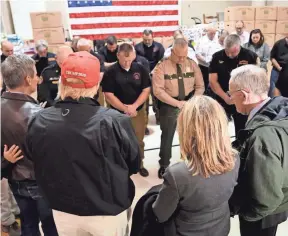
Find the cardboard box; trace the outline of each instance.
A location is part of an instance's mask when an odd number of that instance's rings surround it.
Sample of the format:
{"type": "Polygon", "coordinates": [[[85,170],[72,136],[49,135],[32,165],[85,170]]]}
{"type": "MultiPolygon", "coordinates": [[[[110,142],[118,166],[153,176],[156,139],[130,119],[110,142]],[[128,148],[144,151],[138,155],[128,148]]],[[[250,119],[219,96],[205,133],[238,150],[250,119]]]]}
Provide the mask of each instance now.
{"type": "Polygon", "coordinates": [[[277,13],[278,7],[274,6],[275,7],[271,6],[272,7],[267,6],[265,7],[256,7],[256,11],[255,18],[257,20],[276,20],[277,18],[277,13]]]}
{"type": "Polygon", "coordinates": [[[261,30],[263,34],[275,34],[276,30],[276,21],[260,20],[256,20],[255,23],[255,29],[259,29],[261,30]]]}
{"type": "Polygon", "coordinates": [[[57,27],[59,28],[55,28],[37,29],[33,29],[33,33],[34,39],[35,42],[41,39],[47,40],[48,44],[64,44],[65,42],[65,36],[64,31],[62,27],[57,27]]]}
{"type": "Polygon", "coordinates": [[[278,21],[282,20],[280,21],[284,20],[288,20],[288,7],[278,7],[277,15],[277,19],[278,21]]]}
{"type": "Polygon", "coordinates": [[[248,7],[242,6],[244,7],[230,7],[225,9],[224,16],[224,21],[233,21],[237,20],[250,21],[254,21],[255,19],[255,7],[251,7],[247,6],[248,7]]]}
{"type": "MultiPolygon", "coordinates": [[[[231,21],[227,22],[224,22],[224,26],[225,30],[226,30],[230,33],[234,32],[235,30],[235,25],[237,21],[231,21]]],[[[255,21],[243,21],[245,26],[245,30],[249,32],[255,29],[255,21]]]]}
{"type": "Polygon", "coordinates": [[[286,21],[277,21],[276,30],[276,34],[288,34],[288,20],[286,21]]]}
{"type": "Polygon", "coordinates": [[[275,37],[275,42],[276,42],[286,37],[285,36],[285,35],[280,34],[276,34],[275,37]]]}
{"type": "Polygon", "coordinates": [[[264,36],[265,41],[270,47],[274,47],[273,46],[275,42],[275,34],[263,34],[264,36]]]}
{"type": "Polygon", "coordinates": [[[37,29],[50,28],[61,27],[63,26],[61,12],[33,12],[35,13],[30,13],[31,22],[32,26],[33,29],[37,29]]]}

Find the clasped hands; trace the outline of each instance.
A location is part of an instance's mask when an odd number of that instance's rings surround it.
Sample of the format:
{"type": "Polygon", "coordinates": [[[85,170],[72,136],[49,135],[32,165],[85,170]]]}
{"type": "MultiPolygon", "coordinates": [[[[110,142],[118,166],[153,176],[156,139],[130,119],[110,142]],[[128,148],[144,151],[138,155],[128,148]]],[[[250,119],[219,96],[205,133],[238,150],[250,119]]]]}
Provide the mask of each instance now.
{"type": "Polygon", "coordinates": [[[124,104],[126,108],[124,111],[124,113],[131,117],[136,117],[138,113],[137,110],[138,107],[133,104],[129,105],[124,104]]]}

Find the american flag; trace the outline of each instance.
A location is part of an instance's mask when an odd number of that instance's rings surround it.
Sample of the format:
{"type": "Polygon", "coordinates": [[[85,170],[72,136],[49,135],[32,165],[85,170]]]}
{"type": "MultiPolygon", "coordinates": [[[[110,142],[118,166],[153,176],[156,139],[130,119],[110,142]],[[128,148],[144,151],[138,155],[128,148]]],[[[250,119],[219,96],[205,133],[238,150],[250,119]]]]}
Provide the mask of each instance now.
{"type": "Polygon", "coordinates": [[[153,31],[155,37],[169,36],[173,35],[173,31],[177,30],[180,23],[180,16],[179,1],[161,0],[148,0],[144,1],[138,0],[131,1],[119,0],[100,0],[96,1],[68,1],[68,9],[72,35],[90,39],[105,39],[110,35],[114,35],[118,38],[137,38],[142,37],[142,32],[147,28],[153,31]]]}

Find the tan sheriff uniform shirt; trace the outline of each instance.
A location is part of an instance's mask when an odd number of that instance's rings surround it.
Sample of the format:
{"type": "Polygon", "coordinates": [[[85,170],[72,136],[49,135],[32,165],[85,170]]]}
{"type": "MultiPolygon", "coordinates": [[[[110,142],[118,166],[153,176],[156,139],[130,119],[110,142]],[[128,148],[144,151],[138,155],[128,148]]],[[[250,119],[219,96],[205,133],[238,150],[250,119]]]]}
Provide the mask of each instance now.
{"type": "MultiPolygon", "coordinates": [[[[177,98],[179,95],[178,81],[177,68],[176,63],[172,61],[169,57],[159,62],[153,71],[152,84],[153,82],[153,92],[156,97],[161,101],[172,106],[177,106],[177,100],[171,98],[177,98]]],[[[185,96],[188,96],[191,92],[195,90],[195,95],[203,95],[205,88],[204,83],[201,71],[197,64],[191,59],[187,58],[184,63],[181,64],[182,71],[185,90],[185,96]]]]}

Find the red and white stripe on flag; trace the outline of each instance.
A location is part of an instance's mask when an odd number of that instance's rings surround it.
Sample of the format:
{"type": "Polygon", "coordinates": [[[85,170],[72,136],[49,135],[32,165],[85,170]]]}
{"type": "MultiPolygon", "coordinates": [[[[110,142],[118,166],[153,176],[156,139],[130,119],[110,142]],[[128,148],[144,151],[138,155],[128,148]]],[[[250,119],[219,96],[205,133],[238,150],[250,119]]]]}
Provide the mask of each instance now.
{"type": "Polygon", "coordinates": [[[173,31],[177,30],[180,21],[179,6],[179,1],[161,0],[148,0],[144,1],[138,0],[131,1],[117,0],[99,0],[97,1],[68,1],[68,9],[72,35],[90,39],[104,39],[111,35],[114,35],[118,38],[133,38],[142,37],[142,32],[146,29],[151,29],[154,33],[155,37],[169,36],[173,35],[173,31]]]}

